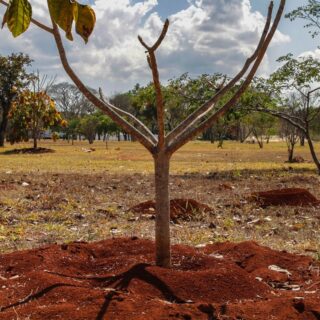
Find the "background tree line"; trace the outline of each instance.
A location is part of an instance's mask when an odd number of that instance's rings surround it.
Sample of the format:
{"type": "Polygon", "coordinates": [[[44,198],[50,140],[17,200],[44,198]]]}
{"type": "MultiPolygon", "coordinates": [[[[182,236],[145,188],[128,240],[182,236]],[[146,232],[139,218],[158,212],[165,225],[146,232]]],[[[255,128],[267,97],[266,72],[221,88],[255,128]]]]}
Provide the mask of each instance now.
{"type": "MultiPolygon", "coordinates": [[[[320,164],[313,144],[320,136],[319,80],[320,62],[311,57],[295,59],[290,54],[278,59],[283,65],[267,79],[256,78],[235,106],[213,126],[204,132],[198,138],[206,141],[217,142],[217,147],[223,147],[223,140],[236,140],[242,143],[255,143],[261,148],[269,141],[271,136],[276,136],[286,141],[288,148],[288,162],[294,161],[294,149],[297,143],[304,145],[306,140],[309,145],[312,157],[320,173],[320,164]]],[[[0,146],[4,144],[5,138],[12,143],[33,139],[35,149],[43,131],[50,129],[54,136],[57,131],[62,138],[72,143],[76,140],[87,139],[90,144],[97,140],[107,141],[111,136],[115,139],[130,141],[135,139],[127,134],[106,115],[94,107],[75,85],[65,82],[55,84],[42,77],[38,74],[26,72],[32,61],[28,56],[20,53],[0,58],[0,146]]],[[[170,80],[162,87],[165,110],[165,129],[169,132],[202,104],[211,96],[219,91],[228,80],[227,76],[219,73],[211,75],[204,74],[194,78],[186,73],[178,77],[170,80]]],[[[153,134],[157,135],[156,92],[151,82],[145,86],[137,85],[127,92],[114,94],[110,99],[111,104],[134,115],[146,124],[153,134]]],[[[239,83],[223,97],[215,107],[218,110],[242,84],[239,83]]],[[[90,88],[91,92],[99,97],[99,91],[90,88]]]]}

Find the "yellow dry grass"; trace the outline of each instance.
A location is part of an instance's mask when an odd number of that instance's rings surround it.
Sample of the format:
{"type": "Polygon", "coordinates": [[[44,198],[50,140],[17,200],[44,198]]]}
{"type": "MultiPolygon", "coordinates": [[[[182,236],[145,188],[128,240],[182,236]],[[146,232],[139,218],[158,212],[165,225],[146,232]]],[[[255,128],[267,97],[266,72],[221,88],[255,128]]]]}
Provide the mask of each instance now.
{"type": "MultiPolygon", "coordinates": [[[[5,154],[16,148],[29,148],[31,144],[7,145],[0,153],[0,252],[31,248],[57,242],[101,240],[111,236],[135,236],[153,238],[154,230],[154,221],[128,212],[129,207],[154,198],[153,159],[138,143],[124,142],[109,142],[107,150],[104,142],[96,142],[91,146],[86,142],[75,142],[74,146],[64,141],[41,141],[40,147],[53,149],[55,153],[37,154],[5,154]],[[85,152],[90,148],[95,148],[94,152],[85,152]]],[[[310,157],[308,147],[297,147],[296,154],[308,161],[300,164],[287,164],[287,150],[284,142],[272,142],[261,149],[256,145],[226,141],[222,149],[218,149],[216,144],[197,141],[188,144],[172,157],[170,191],[172,198],[191,198],[208,205],[213,209],[214,215],[196,216],[189,222],[182,222],[171,226],[173,243],[181,243],[194,245],[219,241],[234,241],[255,240],[276,249],[284,249],[295,252],[311,254],[315,259],[320,257],[319,232],[320,220],[318,207],[292,207],[286,206],[262,208],[258,205],[247,200],[251,192],[282,188],[306,188],[320,200],[319,179],[310,157]]],[[[320,143],[315,147],[320,155],[320,143]]]]}
{"type": "MultiPolygon", "coordinates": [[[[76,142],[73,146],[64,141],[55,142],[45,141],[40,143],[41,147],[54,149],[55,153],[39,154],[5,154],[4,152],[17,148],[31,147],[29,144],[21,144],[13,146],[8,145],[0,151],[0,172],[12,171],[17,172],[64,173],[68,172],[77,173],[101,173],[105,172],[116,173],[153,173],[153,163],[151,155],[137,142],[109,142],[107,150],[104,142],[96,142],[90,146],[86,141],[76,142]],[[86,152],[90,147],[95,148],[94,152],[86,152]]],[[[314,166],[311,160],[308,147],[297,147],[295,154],[303,157],[307,162],[300,164],[291,164],[285,163],[287,156],[286,146],[284,142],[273,142],[266,144],[263,149],[259,149],[257,144],[242,144],[235,142],[225,142],[222,149],[218,149],[216,144],[197,141],[188,144],[173,156],[171,164],[171,174],[199,172],[203,173],[210,172],[252,170],[256,171],[281,170],[290,168],[302,170],[314,170],[314,166]]],[[[315,146],[320,153],[320,143],[315,146]]]]}

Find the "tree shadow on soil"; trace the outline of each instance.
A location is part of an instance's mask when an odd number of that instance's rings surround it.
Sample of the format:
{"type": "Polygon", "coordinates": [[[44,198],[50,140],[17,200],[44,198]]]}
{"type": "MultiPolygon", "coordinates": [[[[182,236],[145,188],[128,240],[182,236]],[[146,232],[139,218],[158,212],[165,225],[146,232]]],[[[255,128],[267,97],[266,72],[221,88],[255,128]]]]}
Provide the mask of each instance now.
{"type": "Polygon", "coordinates": [[[0,152],[0,155],[10,155],[27,154],[39,154],[54,153],[55,151],[56,150],[46,148],[42,148],[40,147],[35,149],[33,148],[27,148],[17,149],[7,150],[3,152],[0,152]]]}
{"type": "MultiPolygon", "coordinates": [[[[131,267],[129,270],[118,275],[105,277],[103,276],[71,276],[53,272],[46,272],[68,278],[74,279],[94,281],[102,284],[104,288],[108,287],[111,291],[105,296],[105,300],[99,311],[95,320],[103,320],[107,314],[110,304],[114,300],[119,301],[123,301],[121,294],[127,292],[130,284],[133,279],[138,279],[152,286],[161,292],[164,298],[169,302],[177,304],[187,304],[188,302],[176,296],[170,287],[163,281],[146,269],[152,265],[145,263],[140,263],[131,267]]],[[[215,320],[215,311],[212,306],[200,305],[197,309],[208,316],[208,320],[215,320]]]]}
{"type": "MultiPolygon", "coordinates": [[[[134,279],[138,279],[152,286],[161,292],[164,298],[169,302],[176,304],[189,304],[190,302],[182,299],[175,295],[171,288],[163,281],[146,269],[152,265],[144,263],[140,263],[133,266],[127,271],[118,275],[105,277],[103,276],[76,276],[66,275],[54,272],[46,271],[48,273],[58,275],[62,277],[73,279],[79,279],[101,283],[104,288],[109,287],[110,291],[105,297],[105,300],[98,313],[95,320],[103,320],[108,312],[109,306],[112,301],[123,301],[124,299],[121,295],[121,293],[127,293],[130,283],[134,279]]],[[[63,287],[84,288],[89,289],[93,287],[88,285],[82,286],[65,283],[57,283],[47,287],[36,293],[31,292],[29,295],[9,305],[0,308],[0,313],[12,308],[24,305],[40,298],[57,288],[63,287]]],[[[214,320],[218,319],[215,315],[217,310],[210,304],[200,304],[197,309],[208,316],[208,320],[214,320]]]]}
{"type": "MultiPolygon", "coordinates": [[[[167,284],[146,269],[150,265],[145,263],[141,263],[135,265],[127,271],[121,274],[117,275],[113,277],[105,278],[107,282],[106,283],[107,285],[111,285],[115,291],[112,291],[106,295],[104,304],[102,306],[95,320],[103,320],[108,310],[110,304],[113,299],[121,301],[124,299],[119,296],[119,292],[126,292],[130,284],[133,279],[138,279],[154,287],[159,290],[167,301],[172,303],[179,304],[184,304],[188,303],[188,302],[176,296],[167,284]]],[[[213,307],[209,305],[199,305],[198,310],[208,315],[208,320],[212,320],[216,319],[215,315],[215,311],[213,307]]],[[[100,282],[103,279],[99,279],[100,282]]]]}
{"type": "Polygon", "coordinates": [[[42,297],[46,294],[55,289],[61,287],[80,287],[76,285],[61,283],[57,283],[59,284],[54,284],[46,288],[45,288],[38,292],[33,294],[34,293],[32,293],[16,302],[4,307],[0,307],[0,312],[6,311],[6,310],[20,306],[42,297]]]}
{"type": "Polygon", "coordinates": [[[138,279],[147,283],[153,286],[160,291],[166,300],[170,302],[180,304],[185,303],[185,301],[176,296],[170,288],[164,282],[154,275],[147,270],[146,268],[150,266],[151,265],[143,263],[135,265],[127,271],[121,274],[103,279],[102,277],[99,281],[106,281],[107,286],[111,286],[116,290],[106,294],[105,301],[101,309],[96,318],[96,320],[102,320],[106,314],[108,310],[109,305],[113,298],[117,299],[119,292],[126,292],[130,284],[133,279],[138,279]]]}

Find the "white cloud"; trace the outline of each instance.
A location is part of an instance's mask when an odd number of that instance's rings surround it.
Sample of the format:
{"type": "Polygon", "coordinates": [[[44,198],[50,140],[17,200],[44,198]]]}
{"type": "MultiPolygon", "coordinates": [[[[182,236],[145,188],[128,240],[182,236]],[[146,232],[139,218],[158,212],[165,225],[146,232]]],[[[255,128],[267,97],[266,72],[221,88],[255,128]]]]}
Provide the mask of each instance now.
{"type": "Polygon", "coordinates": [[[299,57],[299,58],[312,57],[313,59],[320,60],[320,49],[316,49],[313,51],[306,51],[300,54],[299,57]]]}
{"type": "MultiPolygon", "coordinates": [[[[168,35],[158,53],[159,65],[162,79],[165,80],[181,74],[187,71],[194,75],[205,73],[221,72],[232,75],[239,69],[258,43],[265,19],[260,12],[253,12],[249,0],[189,0],[188,8],[175,13],[169,17],[171,23],[168,35]]],[[[95,31],[86,46],[78,36],[73,43],[65,41],[69,59],[76,71],[87,84],[93,87],[101,86],[109,93],[115,91],[130,89],[136,82],[145,83],[151,79],[147,64],[144,50],[137,40],[137,35],[141,34],[147,43],[152,43],[157,37],[162,27],[163,22],[156,10],[162,4],[156,0],[147,0],[134,3],[129,0],[96,0],[94,7],[97,14],[97,22],[95,31]]],[[[6,54],[10,51],[23,51],[27,53],[36,61],[35,65],[44,73],[57,74],[61,77],[65,76],[57,56],[53,41],[49,35],[33,26],[28,32],[19,39],[12,39],[7,30],[1,32],[1,37],[5,40],[0,43],[0,54],[6,54]]],[[[42,21],[48,22],[46,10],[42,0],[32,0],[35,16],[42,21]]],[[[289,37],[278,32],[273,41],[273,45],[278,45],[290,41],[289,37]]],[[[269,65],[267,57],[260,71],[262,74],[268,73],[269,65]]]]}

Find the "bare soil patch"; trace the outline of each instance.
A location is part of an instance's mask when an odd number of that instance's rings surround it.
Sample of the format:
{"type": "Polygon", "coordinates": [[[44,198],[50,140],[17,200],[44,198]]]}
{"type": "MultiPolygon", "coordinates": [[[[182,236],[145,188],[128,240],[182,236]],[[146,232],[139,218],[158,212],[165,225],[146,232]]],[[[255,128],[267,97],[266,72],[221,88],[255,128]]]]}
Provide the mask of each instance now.
{"type": "Polygon", "coordinates": [[[253,193],[251,196],[251,200],[258,202],[262,207],[273,206],[282,206],[286,205],[293,206],[309,206],[320,205],[320,201],[307,190],[302,188],[286,188],[288,189],[283,189],[266,191],[253,193]]]}
{"type": "MultiPolygon", "coordinates": [[[[170,202],[170,208],[171,220],[174,221],[180,220],[189,221],[200,218],[203,214],[212,213],[214,210],[207,205],[199,202],[193,199],[171,199],[170,202]]],[[[150,215],[154,217],[155,213],[155,202],[150,200],[150,201],[143,202],[131,207],[128,211],[136,213],[143,215],[150,215]]]]}
{"type": "Polygon", "coordinates": [[[33,148],[25,148],[9,150],[5,151],[3,154],[9,155],[18,154],[41,154],[52,153],[56,152],[52,149],[45,148],[39,147],[35,149],[33,148]]]}
{"type": "Polygon", "coordinates": [[[275,251],[258,245],[254,242],[213,244],[198,250],[191,247],[177,245],[173,247],[173,268],[169,270],[154,266],[154,242],[133,237],[112,239],[93,243],[80,242],[60,245],[52,245],[33,250],[15,252],[0,256],[0,301],[1,306],[0,319],[91,319],[125,320],[160,319],[195,319],[199,320],[218,319],[242,319],[315,320],[320,318],[319,300],[320,296],[320,284],[319,265],[309,257],[275,251]],[[278,271],[271,270],[269,265],[278,266],[278,271]]]}

